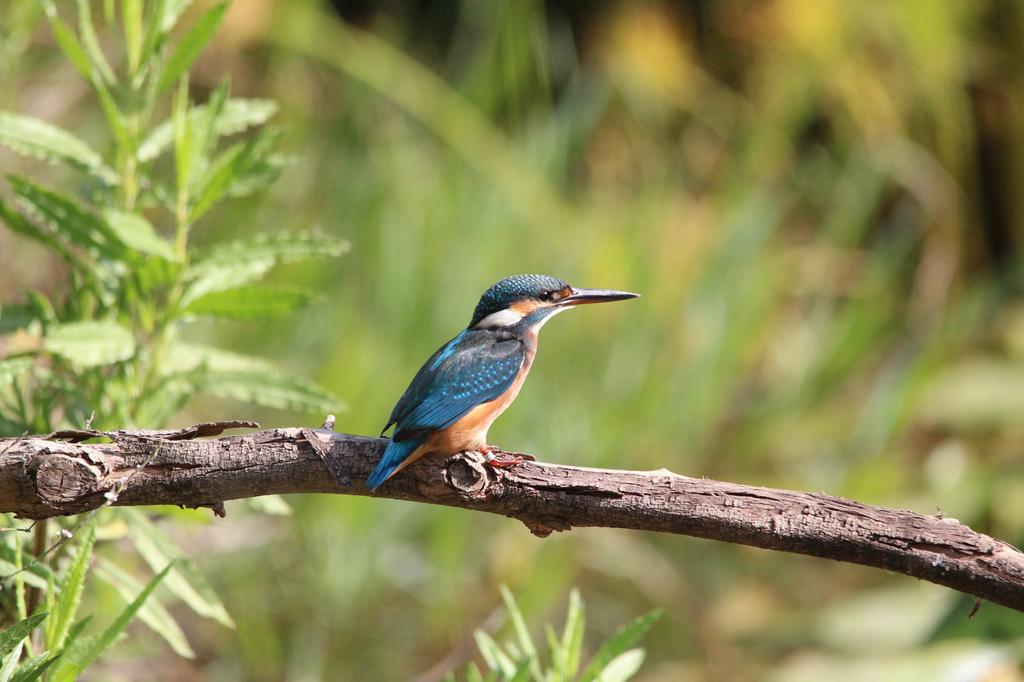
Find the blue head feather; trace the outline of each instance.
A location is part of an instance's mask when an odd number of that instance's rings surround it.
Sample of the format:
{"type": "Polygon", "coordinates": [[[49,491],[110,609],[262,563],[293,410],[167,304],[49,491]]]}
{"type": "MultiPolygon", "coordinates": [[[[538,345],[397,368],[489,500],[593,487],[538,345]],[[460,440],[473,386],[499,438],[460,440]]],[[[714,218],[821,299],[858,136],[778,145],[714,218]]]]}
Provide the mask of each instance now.
{"type": "Polygon", "coordinates": [[[475,309],[469,327],[472,327],[489,315],[507,308],[516,301],[528,298],[536,298],[545,292],[558,291],[569,286],[567,282],[551,276],[532,274],[522,274],[504,278],[487,289],[484,293],[475,309]]]}

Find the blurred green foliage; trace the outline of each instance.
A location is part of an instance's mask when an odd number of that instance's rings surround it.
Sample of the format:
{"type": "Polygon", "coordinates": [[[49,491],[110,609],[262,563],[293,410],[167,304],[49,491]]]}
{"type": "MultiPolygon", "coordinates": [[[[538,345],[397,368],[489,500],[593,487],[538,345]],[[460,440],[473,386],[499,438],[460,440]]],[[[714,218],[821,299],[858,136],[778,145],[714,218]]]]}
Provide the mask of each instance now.
{"type": "MultiPolygon", "coordinates": [[[[563,630],[560,637],[549,624],[545,629],[548,653],[546,658],[533,640],[521,611],[507,588],[502,585],[501,594],[515,634],[513,640],[502,645],[495,641],[485,629],[479,629],[473,634],[485,666],[486,676],[475,663],[469,663],[464,678],[470,682],[624,682],[633,678],[643,664],[645,653],[643,649],[633,647],[660,617],[660,612],[656,610],[644,615],[621,627],[597,648],[591,660],[584,665],[582,654],[585,624],[584,608],[577,590],[571,592],[563,630]]],[[[454,682],[456,675],[451,673],[445,677],[446,682],[454,682]]]]}
{"type": "MultiPolygon", "coordinates": [[[[315,376],[352,405],[338,429],[373,434],[421,361],[466,323],[479,292],[503,275],[535,270],[587,285],[639,290],[641,302],[562,317],[548,327],[528,386],[490,433],[495,443],[570,464],[646,468],[843,495],[872,503],[943,513],[1010,542],[1024,543],[1024,306],[1021,299],[1024,167],[1024,12],[1014,0],[885,3],[838,0],[588,3],[386,3],[386,9],[352,11],[348,24],[314,1],[235,0],[192,78],[196,90],[211,95],[228,72],[234,94],[280,102],[281,148],[296,159],[266,197],[210,209],[194,242],[210,249],[263,227],[274,232],[314,226],[353,245],[349,259],[283,267],[274,276],[316,291],[326,302],[279,322],[199,321],[183,331],[183,341],[278,359],[288,373],[315,376]]],[[[575,584],[588,605],[588,643],[655,606],[665,614],[648,636],[642,680],[935,679],[937,669],[960,679],[1020,679],[1024,625],[1018,614],[988,604],[969,622],[970,599],[876,571],[697,540],[583,529],[541,541],[507,520],[376,500],[312,496],[293,499],[294,513],[268,520],[229,506],[229,522],[199,525],[191,514],[169,529],[213,580],[238,631],[178,614],[197,658],[190,665],[206,679],[437,679],[475,654],[472,633],[501,609],[498,584],[510,584],[529,624],[548,621],[575,584]]],[[[117,145],[29,0],[15,0],[1,20],[0,107],[60,124],[100,150],[117,145]]],[[[0,302],[21,301],[24,291],[68,292],[68,273],[31,244],[0,234],[0,302]]],[[[322,414],[263,412],[201,396],[174,419],[182,423],[223,416],[318,424],[322,414]]],[[[123,645],[148,654],[149,674],[166,677],[182,665],[141,639],[123,645]]],[[[37,169],[5,155],[4,169],[37,169]]],[[[186,27],[213,4],[195,3],[186,27]]]]}
{"type": "MultiPolygon", "coordinates": [[[[74,32],[52,2],[42,4],[52,33],[68,64],[89,84],[113,144],[110,154],[102,154],[67,130],[36,117],[0,110],[0,144],[19,154],[71,169],[74,194],[52,189],[20,174],[7,175],[12,201],[0,200],[0,219],[16,236],[41,247],[65,267],[69,286],[50,295],[34,290],[21,291],[21,300],[0,305],[3,346],[0,358],[0,431],[9,436],[67,426],[111,428],[123,425],[161,426],[196,394],[203,392],[280,408],[323,410],[335,408],[338,401],[309,381],[280,373],[264,360],[181,340],[181,334],[195,318],[258,320],[289,312],[315,298],[305,291],[254,284],[277,264],[342,254],[345,242],[313,233],[282,231],[248,234],[205,253],[189,247],[189,237],[201,217],[224,199],[251,196],[272,184],[285,164],[273,150],[278,134],[265,128],[246,140],[222,146],[221,139],[261,125],[276,109],[270,101],[229,98],[227,81],[218,84],[203,107],[190,104],[188,71],[224,18],[226,2],[205,11],[179,40],[169,45],[170,32],[189,2],[120,3],[123,62],[115,71],[100,43],[90,2],[78,0],[74,6],[78,29],[74,32]],[[155,122],[162,103],[169,109],[165,122],[155,122]],[[177,91],[170,103],[160,96],[173,86],[177,91]]],[[[180,550],[143,514],[132,509],[116,513],[103,509],[62,525],[56,542],[49,520],[32,524],[32,556],[23,561],[23,534],[8,531],[1,546],[14,560],[0,579],[15,590],[0,597],[8,621],[0,680],[26,679],[73,680],[117,641],[136,617],[165,639],[178,655],[194,657],[186,637],[168,610],[149,597],[165,577],[167,590],[198,614],[232,627],[231,617],[190,560],[175,561],[180,550]],[[102,565],[95,575],[110,583],[129,604],[102,633],[86,636],[75,620],[91,571],[97,517],[104,520],[103,532],[125,525],[133,546],[156,574],[145,588],[114,563],[102,565]],[[50,556],[84,527],[73,544],[73,557],[54,572],[50,556]],[[31,568],[49,570],[42,584],[26,585],[31,568]]],[[[106,4],[99,26],[115,24],[114,3],[106,4]]],[[[120,491],[116,487],[104,494],[113,502],[120,491]]]]}

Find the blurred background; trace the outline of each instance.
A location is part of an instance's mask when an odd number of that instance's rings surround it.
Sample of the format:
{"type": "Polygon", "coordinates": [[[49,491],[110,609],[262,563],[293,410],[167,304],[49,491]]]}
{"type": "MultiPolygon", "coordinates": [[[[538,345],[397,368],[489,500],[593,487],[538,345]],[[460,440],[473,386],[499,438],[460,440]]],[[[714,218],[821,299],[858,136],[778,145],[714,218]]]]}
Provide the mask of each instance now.
{"type": "MultiPolygon", "coordinates": [[[[480,292],[500,277],[519,272],[549,273],[580,285],[640,291],[637,303],[588,309],[549,324],[532,376],[515,404],[490,431],[493,443],[568,464],[637,469],[665,467],[687,475],[835,494],[870,503],[950,516],[1018,545],[1024,543],[1024,259],[1024,6],[1014,0],[904,0],[900,2],[753,0],[494,2],[236,0],[192,79],[200,94],[229,73],[234,95],[277,99],[286,152],[297,160],[267,196],[220,207],[194,238],[200,244],[258,231],[312,226],[352,242],[346,257],[283,270],[278,277],[321,291],[324,301],[280,323],[212,323],[196,332],[226,348],[272,357],[290,371],[315,378],[346,401],[337,430],[375,434],[421,361],[466,324],[480,292]]],[[[517,522],[462,511],[343,496],[297,496],[290,516],[261,516],[229,502],[227,521],[189,513],[168,528],[215,584],[238,630],[178,612],[197,658],[180,660],[159,639],[141,637],[123,649],[141,677],[220,680],[437,679],[476,655],[471,633],[502,611],[498,585],[509,585],[534,629],[561,620],[569,590],[577,585],[587,606],[589,641],[655,606],[666,612],[649,636],[641,680],[1024,680],[1024,618],[988,603],[969,621],[973,600],[946,590],[866,568],[694,539],[585,528],[539,540],[517,522]]],[[[102,121],[80,79],[60,55],[36,2],[13,2],[0,20],[0,107],[57,122],[103,148],[102,121]]],[[[67,284],[44,255],[0,229],[0,303],[31,287],[58,293],[67,284]]],[[[323,415],[276,412],[207,399],[192,402],[176,423],[255,417],[265,426],[320,423],[323,415]]],[[[3,152],[0,169],[25,171],[29,163],[3,152]]]]}

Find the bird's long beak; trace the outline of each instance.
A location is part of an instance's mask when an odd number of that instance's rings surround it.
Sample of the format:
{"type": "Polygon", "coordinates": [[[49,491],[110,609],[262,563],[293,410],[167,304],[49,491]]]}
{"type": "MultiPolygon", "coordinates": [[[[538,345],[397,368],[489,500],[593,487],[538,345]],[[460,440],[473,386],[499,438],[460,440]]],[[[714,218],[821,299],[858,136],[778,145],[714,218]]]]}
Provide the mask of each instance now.
{"type": "Polygon", "coordinates": [[[572,306],[582,304],[590,304],[623,300],[640,297],[638,294],[620,291],[601,289],[595,289],[573,288],[572,294],[559,300],[557,305],[564,306],[572,306]]]}

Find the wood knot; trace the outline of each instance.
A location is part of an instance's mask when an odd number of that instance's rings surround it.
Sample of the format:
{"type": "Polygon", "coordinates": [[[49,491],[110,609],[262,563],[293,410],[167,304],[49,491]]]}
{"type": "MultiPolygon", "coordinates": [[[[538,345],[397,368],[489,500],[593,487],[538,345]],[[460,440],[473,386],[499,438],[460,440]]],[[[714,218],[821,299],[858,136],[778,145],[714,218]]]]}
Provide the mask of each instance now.
{"type": "Polygon", "coordinates": [[[571,530],[571,524],[561,520],[555,519],[524,518],[520,519],[522,522],[533,535],[539,538],[545,538],[557,531],[566,531],[571,530]]]}
{"type": "Polygon", "coordinates": [[[444,474],[445,481],[448,486],[464,494],[474,496],[482,496],[496,479],[493,471],[486,464],[482,454],[475,452],[464,452],[451,457],[445,461],[444,474]]]}
{"type": "Polygon", "coordinates": [[[83,460],[58,454],[51,454],[43,458],[36,473],[36,488],[41,499],[55,507],[97,492],[97,487],[101,474],[83,460]]]}

